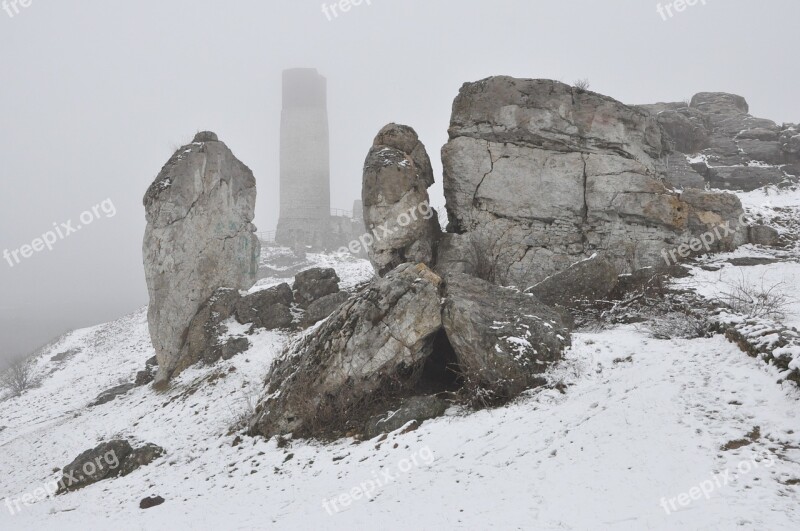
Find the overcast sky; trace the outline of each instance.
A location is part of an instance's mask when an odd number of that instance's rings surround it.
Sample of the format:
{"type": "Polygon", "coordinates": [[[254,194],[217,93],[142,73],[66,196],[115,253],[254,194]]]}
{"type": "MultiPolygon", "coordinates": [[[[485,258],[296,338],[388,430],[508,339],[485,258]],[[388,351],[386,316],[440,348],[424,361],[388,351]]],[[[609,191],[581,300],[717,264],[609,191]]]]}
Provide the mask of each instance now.
{"type": "Polygon", "coordinates": [[[56,227],[109,200],[86,227],[11,267],[6,260],[0,262],[0,358],[24,353],[66,330],[113,320],[148,303],[140,252],[145,224],[142,195],[172,152],[198,130],[211,129],[254,171],[258,184],[256,223],[261,231],[275,229],[277,214],[281,70],[294,67],[315,67],[328,79],[332,162],[332,206],[349,210],[360,193],[361,166],[376,131],[391,120],[413,126],[428,147],[438,173],[433,202],[442,204],[439,150],[445,142],[451,104],[461,84],[494,75],[557,79],[570,83],[580,78],[590,78],[591,89],[630,103],[683,100],[700,91],[728,91],[746,96],[753,114],[782,122],[800,122],[800,65],[796,58],[800,1],[707,0],[663,20],[652,0],[372,0],[328,19],[319,0],[58,0],[34,0],[12,17],[0,10],[0,50],[3,74],[0,97],[0,250],[14,250],[56,227]]]}

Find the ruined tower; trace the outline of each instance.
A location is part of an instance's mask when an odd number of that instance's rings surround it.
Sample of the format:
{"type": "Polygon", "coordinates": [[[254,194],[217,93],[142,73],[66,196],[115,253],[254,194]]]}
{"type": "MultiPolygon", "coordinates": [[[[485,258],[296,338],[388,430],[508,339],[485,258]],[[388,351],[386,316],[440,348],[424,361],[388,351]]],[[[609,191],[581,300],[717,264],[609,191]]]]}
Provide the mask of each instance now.
{"type": "Polygon", "coordinates": [[[327,80],[312,68],[287,69],[283,73],[283,101],[281,125],[280,170],[280,215],[275,239],[279,244],[289,246],[302,245],[325,246],[330,232],[331,215],[330,204],[329,134],[327,108],[327,80]]]}

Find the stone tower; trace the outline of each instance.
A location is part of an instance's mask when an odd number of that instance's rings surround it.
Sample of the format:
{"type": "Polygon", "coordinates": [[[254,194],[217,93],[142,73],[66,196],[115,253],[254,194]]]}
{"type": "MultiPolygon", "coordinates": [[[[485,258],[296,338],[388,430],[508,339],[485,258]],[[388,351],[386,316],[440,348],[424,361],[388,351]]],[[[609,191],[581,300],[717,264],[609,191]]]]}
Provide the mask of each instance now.
{"type": "Polygon", "coordinates": [[[327,81],[314,68],[287,69],[283,73],[283,101],[281,127],[280,173],[280,215],[276,235],[277,243],[288,246],[304,245],[325,246],[331,223],[330,197],[329,140],[327,105],[327,81]]]}

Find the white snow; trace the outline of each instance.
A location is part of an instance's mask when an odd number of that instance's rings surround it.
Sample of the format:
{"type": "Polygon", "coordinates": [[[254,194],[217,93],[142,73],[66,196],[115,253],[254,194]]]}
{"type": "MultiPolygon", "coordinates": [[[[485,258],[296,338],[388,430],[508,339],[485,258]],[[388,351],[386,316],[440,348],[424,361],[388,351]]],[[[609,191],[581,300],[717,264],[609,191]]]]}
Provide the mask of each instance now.
{"type": "MultiPolygon", "coordinates": [[[[453,406],[444,417],[423,423],[415,432],[391,434],[386,441],[293,442],[281,449],[275,440],[245,437],[236,447],[230,427],[247,412],[261,391],[268,367],[291,337],[283,332],[259,332],[249,337],[253,348],[229,360],[184,371],[164,393],[143,386],[103,406],[85,408],[98,393],[132,378],[152,354],[144,308],[130,316],[108,324],[72,332],[48,348],[36,364],[46,376],[40,387],[0,403],[0,470],[0,530],[120,530],[383,529],[699,530],[712,529],[795,530],[800,528],[800,392],[788,382],[778,386],[776,369],[746,355],[722,337],[688,340],[656,340],[633,326],[573,335],[573,346],[547,376],[559,389],[532,390],[507,407],[476,412],[453,406]],[[168,455],[128,476],[104,481],[76,492],[37,502],[12,515],[6,504],[61,476],[52,470],[65,465],[83,451],[115,436],[159,444],[168,455]],[[689,499],[702,485],[725,475],[731,479],[698,499],[689,499]],[[165,504],[145,511],[138,509],[139,500],[152,494],[166,498],[165,504]],[[82,351],[63,363],[50,362],[52,355],[77,347],[82,351]],[[725,451],[727,443],[742,440],[749,444],[725,451]],[[344,507],[342,495],[352,496],[344,507]]],[[[798,263],[785,262],[749,268],[722,267],[717,273],[695,269],[693,283],[713,297],[712,283],[741,271],[800,284],[798,263]]],[[[375,274],[367,262],[338,255],[308,255],[316,265],[335,267],[345,286],[354,287],[375,274]]],[[[289,279],[264,279],[259,289],[289,279]]],[[[510,337],[506,340],[524,347],[528,339],[510,337]]],[[[245,328],[232,328],[232,333],[245,334],[245,328]]]]}

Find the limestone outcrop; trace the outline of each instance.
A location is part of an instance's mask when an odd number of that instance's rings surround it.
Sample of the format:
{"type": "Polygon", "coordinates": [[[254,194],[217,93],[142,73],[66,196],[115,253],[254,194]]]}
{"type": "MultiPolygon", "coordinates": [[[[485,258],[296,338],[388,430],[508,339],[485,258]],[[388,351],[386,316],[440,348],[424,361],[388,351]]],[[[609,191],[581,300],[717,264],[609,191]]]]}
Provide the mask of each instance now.
{"type": "Polygon", "coordinates": [[[431,207],[427,189],[435,182],[430,160],[425,147],[413,129],[405,125],[389,124],[378,133],[364,164],[362,196],[364,220],[372,242],[369,248],[369,257],[379,275],[383,275],[405,262],[432,264],[440,229],[435,211],[431,207]]]}
{"type": "MultiPolygon", "coordinates": [[[[691,157],[692,167],[696,175],[703,178],[703,182],[715,188],[750,191],[764,186],[796,181],[800,173],[800,132],[795,124],[779,125],[770,120],[758,118],[749,114],[749,106],[744,97],[733,94],[717,92],[703,92],[695,95],[689,103],[663,103],[639,106],[657,119],[666,132],[670,145],[676,154],[684,158],[691,157]]],[[[672,164],[666,170],[667,180],[678,187],[686,182],[686,170],[681,163],[672,164]]]]}
{"type": "Polygon", "coordinates": [[[148,319],[151,337],[157,354],[159,369],[155,383],[164,384],[178,367],[190,323],[200,308],[218,288],[249,289],[255,281],[260,246],[253,224],[256,191],[254,175],[212,132],[197,133],[193,142],[178,149],[159,173],[144,197],[147,225],[143,246],[143,259],[150,300],[148,319]]]}
{"type": "MultiPolygon", "coordinates": [[[[460,271],[474,274],[498,284],[528,287],[598,252],[605,253],[620,273],[663,264],[661,251],[688,241],[696,232],[690,227],[689,219],[707,220],[702,232],[712,229],[716,222],[737,221],[736,216],[725,219],[696,210],[664,184],[658,161],[670,149],[657,118],[605,96],[553,81],[495,77],[464,85],[454,103],[448,143],[443,147],[444,187],[449,220],[448,233],[439,248],[438,267],[441,272],[460,271]]],[[[745,241],[744,229],[714,243],[716,250],[729,249],[745,241]]],[[[730,200],[717,194],[705,192],[709,202],[730,200]]]]}

